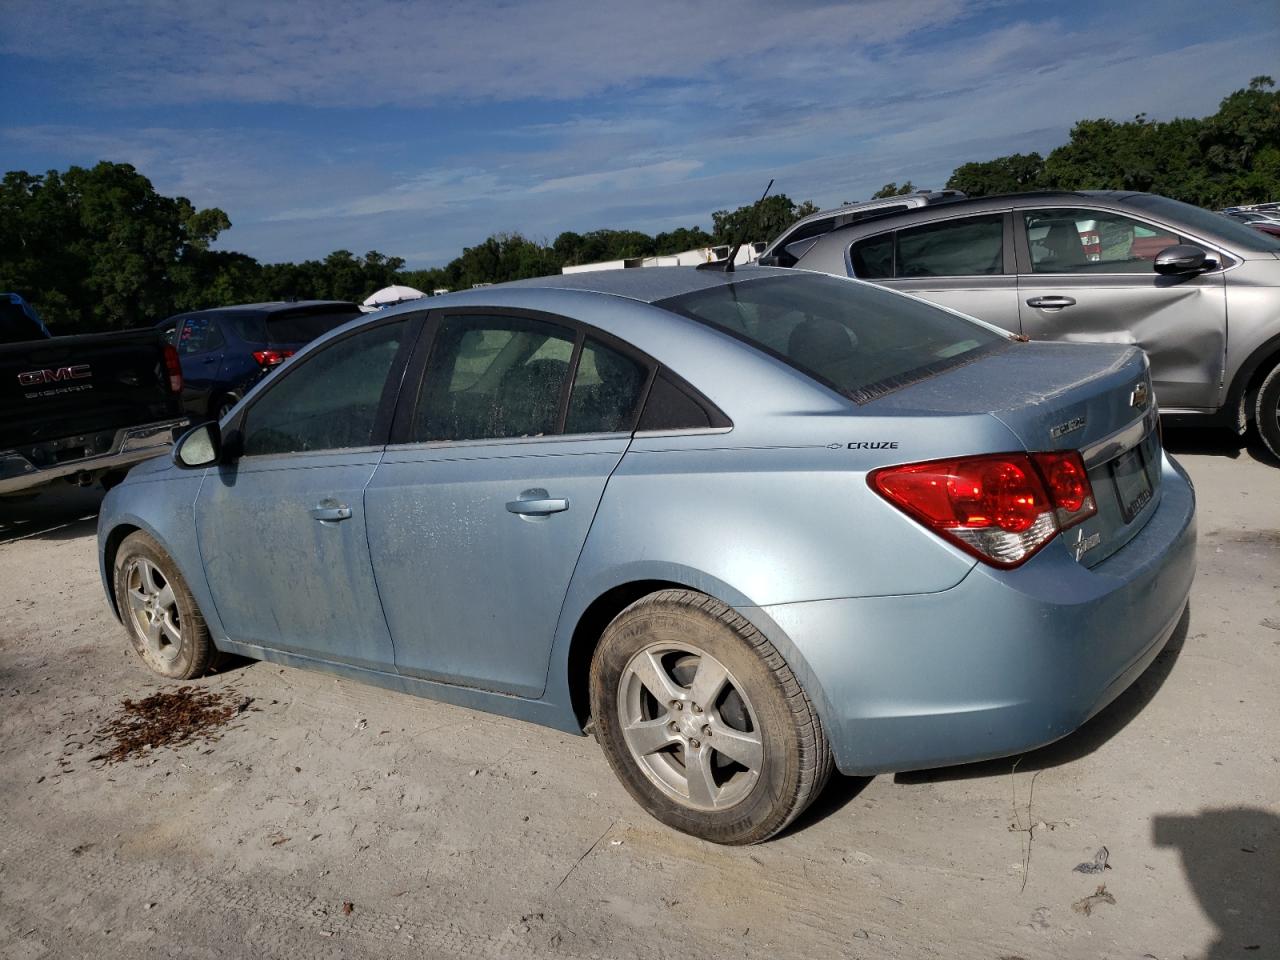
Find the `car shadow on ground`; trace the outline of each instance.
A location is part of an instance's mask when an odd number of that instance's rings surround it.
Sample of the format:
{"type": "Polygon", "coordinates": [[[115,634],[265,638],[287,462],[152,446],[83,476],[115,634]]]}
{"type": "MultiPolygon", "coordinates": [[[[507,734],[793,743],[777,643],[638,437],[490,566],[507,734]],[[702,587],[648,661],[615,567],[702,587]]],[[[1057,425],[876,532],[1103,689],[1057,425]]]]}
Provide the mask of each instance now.
{"type": "Polygon", "coordinates": [[[1193,815],[1157,815],[1152,822],[1153,845],[1178,850],[1188,882],[1206,915],[1216,927],[1217,938],[1205,954],[1206,960],[1247,956],[1280,957],[1280,830],[1280,817],[1264,809],[1240,807],[1203,810],[1193,815]]]}
{"type": "Polygon", "coordinates": [[[96,528],[96,517],[105,492],[99,487],[80,488],[69,485],[59,485],[28,496],[8,496],[0,498],[0,545],[25,539],[58,540],[71,539],[93,533],[96,528]]]}
{"type": "Polygon", "coordinates": [[[1180,454],[1194,454],[1238,459],[1243,455],[1267,466],[1280,467],[1280,463],[1269,451],[1255,430],[1251,429],[1243,437],[1228,429],[1202,429],[1185,427],[1165,427],[1162,437],[1165,449],[1176,456],[1180,454]]]}

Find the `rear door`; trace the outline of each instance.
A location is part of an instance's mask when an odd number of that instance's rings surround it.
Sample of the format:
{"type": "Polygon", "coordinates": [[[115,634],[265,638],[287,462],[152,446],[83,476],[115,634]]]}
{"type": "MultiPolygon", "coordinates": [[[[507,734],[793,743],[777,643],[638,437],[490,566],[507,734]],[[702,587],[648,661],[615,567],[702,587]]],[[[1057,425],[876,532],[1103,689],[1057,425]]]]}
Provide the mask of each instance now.
{"type": "Polygon", "coordinates": [[[243,436],[243,457],[210,472],[201,485],[195,511],[199,548],[218,616],[232,640],[332,662],[391,671],[395,660],[369,557],[363,496],[383,449],[407,351],[418,321],[400,316],[350,332],[283,371],[226,428],[243,436]]]}
{"type": "Polygon", "coordinates": [[[592,335],[568,321],[524,313],[459,311],[436,317],[428,361],[416,397],[406,392],[395,430],[402,443],[390,447],[364,494],[373,567],[395,647],[396,668],[405,675],[530,697],[541,695],[561,604],[608,479],[626,450],[651,369],[617,342],[592,335]]]}
{"type": "Polygon", "coordinates": [[[953,217],[901,229],[854,242],[848,252],[850,271],[856,277],[872,280],[892,289],[915,295],[1015,332],[1018,328],[1017,284],[1013,254],[1010,214],[999,211],[967,216],[953,217]]]}
{"type": "Polygon", "coordinates": [[[1015,226],[1019,267],[1018,294],[1022,332],[1032,339],[1121,343],[1139,346],[1148,354],[1152,384],[1158,403],[1165,408],[1215,409],[1220,404],[1226,345],[1226,299],[1223,267],[1192,276],[1167,276],[1154,273],[1154,258],[1168,246],[1188,241],[1167,227],[1110,211],[1084,208],[1038,208],[1017,211],[1015,226]]]}

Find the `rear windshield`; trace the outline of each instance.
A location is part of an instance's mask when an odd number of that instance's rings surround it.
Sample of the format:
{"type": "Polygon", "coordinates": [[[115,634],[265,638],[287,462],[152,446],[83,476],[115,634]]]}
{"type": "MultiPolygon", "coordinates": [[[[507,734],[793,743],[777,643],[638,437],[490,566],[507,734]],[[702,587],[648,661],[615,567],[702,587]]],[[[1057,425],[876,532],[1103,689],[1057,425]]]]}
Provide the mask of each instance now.
{"type": "Polygon", "coordinates": [[[24,310],[21,306],[6,297],[0,300],[0,344],[16,343],[45,337],[45,333],[40,327],[24,310]]]}
{"type": "Polygon", "coordinates": [[[301,344],[309,342],[362,314],[356,309],[338,309],[307,312],[283,312],[259,314],[241,314],[231,319],[242,339],[249,342],[273,344],[301,344]]]}
{"type": "Polygon", "coordinates": [[[890,391],[967,362],[1009,343],[1008,335],[936,307],[878,287],[822,275],[797,273],[790,276],[744,280],[660,301],[659,306],[723,330],[788,363],[857,402],[864,403],[890,391]]]}

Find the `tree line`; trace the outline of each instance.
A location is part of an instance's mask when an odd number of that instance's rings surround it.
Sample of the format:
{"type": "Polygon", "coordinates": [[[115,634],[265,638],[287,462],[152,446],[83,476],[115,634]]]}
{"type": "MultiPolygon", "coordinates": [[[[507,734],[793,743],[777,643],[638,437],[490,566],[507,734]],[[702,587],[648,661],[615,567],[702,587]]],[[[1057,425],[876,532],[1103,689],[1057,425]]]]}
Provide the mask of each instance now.
{"type": "MultiPolygon", "coordinates": [[[[212,243],[232,222],[220,208],[197,209],[184,197],[164,197],[132,165],[102,161],[91,168],[73,167],[40,175],[11,170],[0,183],[0,291],[21,293],[60,335],[151,324],[178,312],[228,304],[297,298],[359,301],[383,286],[398,282],[424,290],[455,289],[555,273],[563,266],[669,253],[746,239],[770,239],[798,218],[819,209],[810,201],[796,202],[782,193],[759,204],[713,212],[710,232],[698,224],[652,235],[633,230],[566,231],[545,243],[514,233],[496,233],[439,268],[406,270],[404,259],[372,251],[361,256],[339,249],[321,260],[264,264],[242,253],[209,249],[212,243]]],[[[1068,141],[1043,157],[1036,152],[961,164],[945,185],[976,196],[1040,189],[1118,189],[1150,191],[1209,208],[1280,199],[1280,93],[1265,75],[1223,99],[1217,112],[1207,117],[1154,122],[1142,114],[1130,121],[1082,120],[1072,128],[1068,141]]],[[[914,184],[887,183],[874,197],[913,193],[914,184]]]]}

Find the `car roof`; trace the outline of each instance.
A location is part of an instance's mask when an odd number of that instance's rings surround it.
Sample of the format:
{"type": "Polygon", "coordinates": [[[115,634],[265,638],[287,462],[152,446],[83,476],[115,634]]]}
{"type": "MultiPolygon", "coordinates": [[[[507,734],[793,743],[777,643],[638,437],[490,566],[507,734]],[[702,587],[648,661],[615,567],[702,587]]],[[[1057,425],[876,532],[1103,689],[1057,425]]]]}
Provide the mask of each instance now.
{"type": "Polygon", "coordinates": [[[652,303],[684,294],[745,280],[772,276],[787,277],[796,274],[792,269],[749,266],[739,267],[731,272],[715,269],[701,269],[691,266],[625,268],[554,275],[515,281],[433,297],[428,302],[412,301],[400,307],[430,308],[484,301],[492,292],[525,289],[576,291],[615,296],[647,303],[652,303]]]}
{"type": "MultiPolygon", "coordinates": [[[[810,251],[823,243],[848,243],[851,236],[858,236],[857,231],[870,235],[938,218],[949,218],[968,213],[999,212],[1011,207],[1018,208],[1032,206],[1086,204],[1112,208],[1117,211],[1164,221],[1177,225],[1179,218],[1147,207],[1141,201],[1161,197],[1152,193],[1128,190],[1095,190],[1061,191],[1042,190],[951,200],[891,214],[885,217],[848,224],[820,237],[810,251]]],[[[1205,239],[1222,243],[1229,247],[1240,248],[1241,242],[1209,235],[1205,239]]],[[[1189,232],[1203,235],[1210,232],[1197,227],[1189,232]]]]}
{"type": "Polygon", "coordinates": [[[232,313],[258,313],[267,315],[290,312],[304,313],[317,312],[324,310],[347,310],[358,313],[359,307],[353,302],[325,300],[301,300],[299,301],[279,301],[228,305],[177,314],[160,323],[167,323],[180,317],[232,313]]]}

